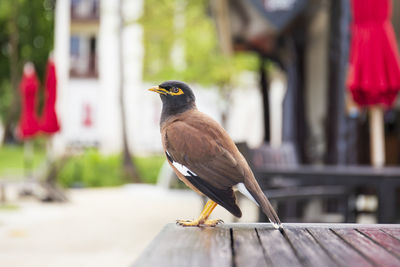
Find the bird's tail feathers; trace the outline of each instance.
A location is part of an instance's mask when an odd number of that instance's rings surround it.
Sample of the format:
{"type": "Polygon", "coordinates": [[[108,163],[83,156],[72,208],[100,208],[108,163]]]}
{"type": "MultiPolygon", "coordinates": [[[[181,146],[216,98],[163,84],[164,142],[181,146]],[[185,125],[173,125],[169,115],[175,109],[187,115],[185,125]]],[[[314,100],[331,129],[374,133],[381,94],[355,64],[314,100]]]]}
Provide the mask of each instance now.
{"type": "Polygon", "coordinates": [[[258,202],[256,201],[248,190],[245,186],[244,183],[239,183],[234,187],[236,187],[235,189],[258,206],[259,206],[258,202]]]}
{"type": "Polygon", "coordinates": [[[245,181],[245,185],[248,190],[253,197],[257,201],[265,215],[267,216],[269,220],[273,225],[276,229],[282,229],[281,221],[280,220],[277,214],[269,201],[265,195],[262,191],[259,185],[255,181],[252,183],[245,181]]]}

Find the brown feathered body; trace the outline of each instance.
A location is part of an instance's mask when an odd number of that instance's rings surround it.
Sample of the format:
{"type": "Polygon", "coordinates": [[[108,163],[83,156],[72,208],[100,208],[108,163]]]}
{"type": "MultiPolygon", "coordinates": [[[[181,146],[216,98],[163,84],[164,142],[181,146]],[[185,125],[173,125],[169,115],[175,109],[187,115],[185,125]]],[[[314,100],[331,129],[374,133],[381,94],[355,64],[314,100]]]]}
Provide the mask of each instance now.
{"type": "Polygon", "coordinates": [[[258,184],[248,164],[226,131],[213,119],[193,107],[193,108],[181,113],[167,118],[161,122],[161,126],[162,142],[166,155],[171,166],[179,178],[189,187],[195,191],[208,197],[229,211],[237,217],[241,217],[242,213],[236,202],[232,186],[242,182],[273,223],[280,223],[279,219],[268,200],[263,193],[258,184]]]}

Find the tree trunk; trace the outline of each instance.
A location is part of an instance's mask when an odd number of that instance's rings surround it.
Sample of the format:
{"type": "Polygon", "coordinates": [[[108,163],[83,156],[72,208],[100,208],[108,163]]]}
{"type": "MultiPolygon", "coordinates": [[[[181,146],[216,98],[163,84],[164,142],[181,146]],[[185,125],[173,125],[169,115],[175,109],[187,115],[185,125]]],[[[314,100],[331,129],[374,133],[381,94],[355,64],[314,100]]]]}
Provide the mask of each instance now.
{"type": "Polygon", "coordinates": [[[296,134],[296,140],[300,162],[304,164],[310,164],[309,154],[307,150],[307,143],[309,135],[308,130],[309,129],[305,111],[306,106],[305,99],[306,92],[305,79],[305,43],[306,41],[303,32],[306,32],[306,28],[303,24],[300,30],[295,32],[294,39],[294,53],[296,53],[297,84],[296,87],[297,92],[296,103],[296,111],[295,119],[297,136],[296,134]]]}
{"type": "Polygon", "coordinates": [[[346,69],[348,62],[349,43],[350,5],[348,0],[339,0],[337,1],[330,1],[330,27],[328,68],[328,90],[326,136],[327,141],[325,159],[325,164],[338,165],[342,165],[346,164],[346,129],[345,106],[345,89],[346,69]]]}
{"type": "Polygon", "coordinates": [[[119,79],[120,103],[121,121],[122,129],[123,151],[123,169],[126,176],[130,178],[133,182],[137,183],[142,182],[136,168],[132,161],[132,155],[129,149],[127,136],[126,117],[124,99],[125,97],[124,88],[125,76],[124,78],[123,43],[123,29],[124,25],[123,12],[123,0],[119,0],[118,15],[120,19],[120,22],[118,30],[118,39],[119,45],[118,49],[119,65],[119,79]]]}
{"type": "Polygon", "coordinates": [[[219,86],[219,91],[220,99],[223,101],[222,106],[223,106],[221,110],[221,124],[224,129],[227,129],[228,125],[227,125],[229,117],[230,110],[232,99],[232,90],[230,85],[228,84],[222,84],[220,85],[219,86]]]}
{"type": "Polygon", "coordinates": [[[19,98],[18,82],[20,78],[19,77],[19,57],[18,52],[19,34],[17,25],[18,9],[18,2],[15,2],[12,6],[10,19],[9,23],[10,33],[9,45],[10,49],[10,55],[9,62],[10,70],[11,92],[11,99],[7,114],[4,122],[5,132],[3,142],[6,143],[13,143],[16,141],[14,135],[14,127],[17,120],[18,112],[18,108],[20,107],[19,98]]]}
{"type": "Polygon", "coordinates": [[[262,96],[263,102],[264,134],[264,142],[269,144],[270,140],[270,124],[269,103],[269,98],[268,94],[269,86],[269,80],[268,75],[265,69],[265,58],[261,57],[260,60],[259,72],[260,78],[260,85],[259,89],[260,89],[262,96]]]}

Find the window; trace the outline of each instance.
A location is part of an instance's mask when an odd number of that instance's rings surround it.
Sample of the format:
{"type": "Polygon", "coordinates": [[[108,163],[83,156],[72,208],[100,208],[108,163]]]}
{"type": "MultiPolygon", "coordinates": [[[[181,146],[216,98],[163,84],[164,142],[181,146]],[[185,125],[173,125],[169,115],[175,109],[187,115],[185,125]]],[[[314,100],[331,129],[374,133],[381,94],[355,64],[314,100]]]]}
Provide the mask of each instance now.
{"type": "Polygon", "coordinates": [[[70,36],[70,76],[77,78],[79,77],[84,78],[98,78],[97,53],[97,37],[95,36],[79,35],[75,34],[70,36]]]}
{"type": "Polygon", "coordinates": [[[77,20],[98,20],[99,16],[99,0],[71,0],[71,18],[77,20]]]}

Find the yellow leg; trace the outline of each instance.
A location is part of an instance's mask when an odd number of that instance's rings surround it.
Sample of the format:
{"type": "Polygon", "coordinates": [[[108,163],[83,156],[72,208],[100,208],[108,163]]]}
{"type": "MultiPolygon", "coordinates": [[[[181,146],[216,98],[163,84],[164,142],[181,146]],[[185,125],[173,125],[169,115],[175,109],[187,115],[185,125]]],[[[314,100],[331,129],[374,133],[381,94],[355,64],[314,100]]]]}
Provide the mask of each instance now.
{"type": "Polygon", "coordinates": [[[177,224],[184,226],[215,226],[219,223],[224,222],[221,220],[208,220],[208,218],[214,209],[217,205],[218,204],[211,200],[208,200],[208,201],[204,207],[198,219],[194,220],[177,220],[177,224]]]}

